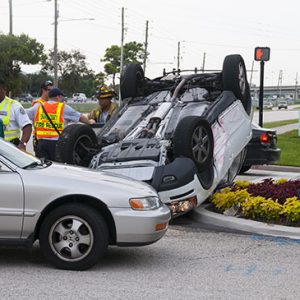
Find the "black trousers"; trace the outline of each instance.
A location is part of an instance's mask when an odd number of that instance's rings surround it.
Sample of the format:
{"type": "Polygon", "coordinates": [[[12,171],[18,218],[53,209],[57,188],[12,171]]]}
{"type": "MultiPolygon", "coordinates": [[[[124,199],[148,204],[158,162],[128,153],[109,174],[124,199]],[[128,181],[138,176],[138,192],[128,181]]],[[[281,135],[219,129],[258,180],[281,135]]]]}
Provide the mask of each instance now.
{"type": "Polygon", "coordinates": [[[38,142],[36,152],[36,156],[39,158],[43,158],[48,160],[55,161],[55,155],[57,140],[53,140],[39,139],[38,142]]]}

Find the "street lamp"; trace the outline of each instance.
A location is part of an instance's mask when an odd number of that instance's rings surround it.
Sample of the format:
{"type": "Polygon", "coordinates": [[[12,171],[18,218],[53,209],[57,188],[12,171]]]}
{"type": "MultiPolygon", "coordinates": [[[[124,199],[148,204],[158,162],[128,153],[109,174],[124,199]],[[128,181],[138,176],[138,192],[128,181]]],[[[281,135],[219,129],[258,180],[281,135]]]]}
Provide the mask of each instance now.
{"type": "MultiPolygon", "coordinates": [[[[57,0],[54,0],[54,23],[52,23],[54,26],[54,51],[53,56],[54,70],[54,86],[57,87],[58,85],[58,53],[57,40],[58,20],[59,15],[58,8],[57,0]]],[[[81,18],[73,19],[74,18],[70,19],[60,20],[60,22],[74,21],[81,20],[96,20],[93,18],[81,18]]],[[[48,2],[52,0],[47,0],[48,2]]]]}

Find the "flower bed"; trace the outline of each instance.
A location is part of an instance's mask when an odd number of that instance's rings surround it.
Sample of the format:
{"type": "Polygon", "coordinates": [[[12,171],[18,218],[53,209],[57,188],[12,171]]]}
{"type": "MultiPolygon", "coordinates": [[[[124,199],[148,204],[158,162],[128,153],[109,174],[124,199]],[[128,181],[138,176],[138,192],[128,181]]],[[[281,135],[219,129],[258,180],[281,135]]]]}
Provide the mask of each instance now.
{"type": "Polygon", "coordinates": [[[300,226],[300,180],[291,180],[287,181],[286,179],[274,180],[270,178],[258,183],[252,183],[248,181],[236,181],[234,185],[222,189],[213,195],[211,201],[218,212],[259,221],[270,222],[277,224],[293,226],[300,226]]]}

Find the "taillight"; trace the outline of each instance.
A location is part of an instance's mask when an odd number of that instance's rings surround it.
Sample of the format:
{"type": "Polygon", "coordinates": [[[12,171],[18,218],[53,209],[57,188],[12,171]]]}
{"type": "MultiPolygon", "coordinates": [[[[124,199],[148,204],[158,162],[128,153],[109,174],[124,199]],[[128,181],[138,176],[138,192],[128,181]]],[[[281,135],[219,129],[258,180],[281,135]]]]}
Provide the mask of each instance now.
{"type": "Polygon", "coordinates": [[[262,134],[261,132],[260,138],[260,142],[266,144],[266,143],[270,143],[270,139],[269,135],[265,132],[263,132],[262,134]]]}

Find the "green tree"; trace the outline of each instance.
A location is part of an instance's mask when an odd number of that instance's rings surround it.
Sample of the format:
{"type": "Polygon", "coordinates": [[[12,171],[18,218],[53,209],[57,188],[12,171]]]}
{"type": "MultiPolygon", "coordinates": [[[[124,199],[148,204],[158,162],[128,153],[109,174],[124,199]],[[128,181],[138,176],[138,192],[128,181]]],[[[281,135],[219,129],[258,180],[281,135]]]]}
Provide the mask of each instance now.
{"type": "MultiPolygon", "coordinates": [[[[104,69],[107,75],[112,75],[113,86],[115,90],[115,80],[116,74],[120,72],[120,59],[121,51],[120,47],[116,45],[112,45],[111,47],[106,49],[104,57],[101,61],[107,63],[104,65],[104,69]]],[[[124,64],[133,63],[137,63],[142,64],[144,56],[144,48],[142,43],[138,43],[135,41],[124,44],[124,64]]]]}
{"type": "Polygon", "coordinates": [[[23,34],[19,36],[12,35],[8,35],[0,34],[0,73],[3,78],[14,95],[21,92],[23,83],[21,71],[21,65],[33,65],[41,63],[45,60],[46,56],[44,53],[44,46],[36,41],[36,39],[31,38],[27,35],[23,34]]]}
{"type": "MultiPolygon", "coordinates": [[[[77,50],[72,50],[71,52],[61,51],[58,52],[58,69],[59,85],[64,92],[69,95],[75,92],[82,92],[86,93],[86,90],[78,90],[82,87],[81,85],[84,78],[88,78],[93,81],[95,76],[92,70],[88,69],[86,61],[86,57],[77,50]]],[[[43,70],[52,72],[54,69],[54,55],[53,51],[50,51],[48,58],[43,65],[43,70]]]]}

